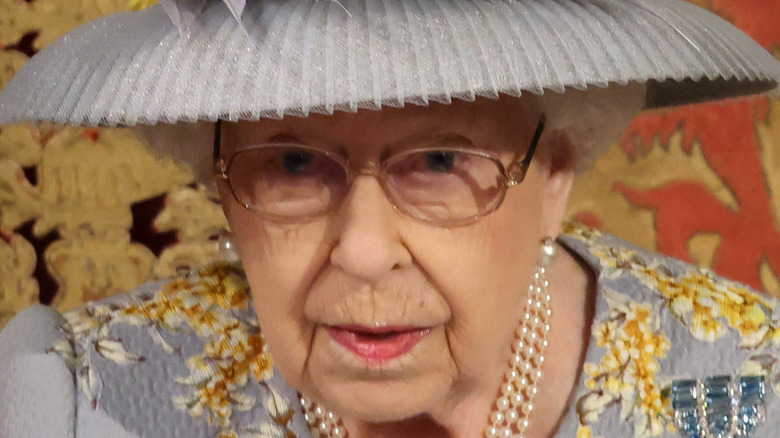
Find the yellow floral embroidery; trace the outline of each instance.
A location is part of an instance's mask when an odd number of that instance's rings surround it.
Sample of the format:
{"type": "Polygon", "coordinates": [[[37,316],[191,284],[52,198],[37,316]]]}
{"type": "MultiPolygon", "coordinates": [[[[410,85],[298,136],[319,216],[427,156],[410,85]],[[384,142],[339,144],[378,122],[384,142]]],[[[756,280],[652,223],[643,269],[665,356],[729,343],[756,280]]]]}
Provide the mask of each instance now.
{"type": "Polygon", "coordinates": [[[616,248],[598,244],[595,239],[600,233],[577,224],[567,224],[565,232],[591,244],[591,252],[599,258],[606,276],[617,276],[624,272],[634,276],[651,290],[659,292],[665,298],[671,314],[685,324],[696,338],[705,341],[713,341],[725,335],[727,326],[739,332],[743,347],[758,348],[769,342],[780,345],[780,327],[777,321],[772,321],[772,315],[775,310],[775,303],[735,282],[715,278],[711,272],[705,269],[694,269],[675,275],[661,261],[647,261],[638,256],[636,252],[625,248],[616,248]]]}
{"type": "Polygon", "coordinates": [[[665,298],[671,314],[685,324],[696,339],[711,342],[727,334],[727,327],[739,331],[742,347],[756,348],[767,342],[775,342],[779,339],[777,323],[770,320],[775,307],[775,303],[737,283],[721,279],[716,280],[713,274],[704,269],[698,269],[675,276],[668,268],[657,261],[646,261],[637,256],[634,251],[596,246],[591,251],[604,262],[604,266],[615,269],[617,273],[628,272],[637,278],[651,290],[659,292],[665,298]]]}
{"type": "Polygon", "coordinates": [[[179,328],[185,321],[201,336],[209,336],[225,330],[238,321],[228,313],[233,309],[246,310],[249,303],[248,285],[240,269],[224,263],[210,266],[195,275],[178,277],[163,287],[160,292],[137,304],[123,309],[113,317],[122,316],[124,321],[139,324],[152,322],[165,328],[179,328]],[[220,312],[209,311],[221,308],[220,312]]]}
{"type": "MultiPolygon", "coordinates": [[[[156,343],[169,353],[174,353],[178,350],[169,344],[162,333],[190,329],[204,340],[203,352],[188,358],[186,363],[191,375],[177,379],[178,383],[189,389],[187,393],[173,398],[174,405],[186,411],[193,417],[205,416],[206,422],[220,426],[224,437],[235,436],[235,432],[229,429],[233,410],[249,410],[255,406],[256,399],[242,391],[251,377],[261,384],[273,376],[273,362],[256,322],[241,320],[234,313],[249,309],[250,302],[247,283],[240,267],[223,262],[206,268],[197,273],[182,276],[163,286],[160,291],[150,295],[131,295],[133,299],[126,303],[105,305],[93,304],[65,315],[75,336],[90,341],[101,356],[120,364],[144,361],[142,357],[126,351],[121,342],[107,337],[109,325],[120,323],[149,327],[156,343]]],[[[91,385],[92,377],[88,368],[80,373],[89,377],[83,386],[88,397],[95,402],[99,397],[99,385],[91,385]]],[[[287,430],[285,422],[278,425],[287,430]]],[[[281,397],[274,393],[275,400],[281,397]]]]}
{"type": "Polygon", "coordinates": [[[247,384],[250,373],[256,381],[264,381],[272,376],[271,360],[264,342],[259,334],[247,335],[246,327],[236,324],[226,329],[217,341],[210,341],[206,344],[203,355],[193,356],[187,360],[187,365],[191,372],[190,378],[178,379],[178,383],[194,386],[194,391],[183,397],[178,397],[173,401],[176,405],[188,411],[192,416],[197,417],[207,413],[207,421],[211,424],[216,421],[223,427],[229,426],[233,407],[242,410],[251,409],[255,404],[255,399],[244,394],[239,389],[247,384]]]}
{"type": "Polygon", "coordinates": [[[730,328],[738,330],[741,337],[743,347],[756,347],[777,332],[777,328],[771,324],[768,316],[774,309],[774,304],[746,288],[735,283],[720,281],[716,283],[709,273],[704,271],[687,274],[678,282],[671,282],[667,276],[649,277],[657,284],[659,289],[669,301],[670,312],[677,318],[687,321],[695,337],[712,342],[725,334],[725,326],[718,318],[724,318],[730,328]]]}
{"type": "Polygon", "coordinates": [[[663,359],[672,345],[667,337],[656,329],[658,325],[657,316],[649,304],[634,303],[627,297],[614,291],[606,292],[610,310],[608,319],[600,322],[594,326],[593,334],[598,346],[605,348],[606,352],[599,364],[586,363],[584,368],[587,378],[585,384],[591,391],[580,399],[578,414],[585,423],[594,422],[607,406],[617,403],[621,404],[621,418],[633,417],[635,432],[643,436],[657,436],[664,432],[664,425],[671,425],[671,406],[669,400],[662,397],[662,392],[657,383],[656,374],[660,369],[659,359],[663,359]]]}

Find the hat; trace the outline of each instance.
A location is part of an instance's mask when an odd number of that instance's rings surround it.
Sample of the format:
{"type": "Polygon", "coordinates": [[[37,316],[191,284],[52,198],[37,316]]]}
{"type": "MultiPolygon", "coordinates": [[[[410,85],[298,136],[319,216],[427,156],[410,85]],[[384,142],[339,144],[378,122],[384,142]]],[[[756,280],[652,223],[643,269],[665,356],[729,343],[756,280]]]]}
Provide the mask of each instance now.
{"type": "Polygon", "coordinates": [[[646,107],[660,107],[777,90],[780,79],[780,63],[754,41],[726,21],[698,7],[679,0],[250,0],[243,11],[236,11],[237,0],[202,0],[206,5],[194,12],[173,9],[170,4],[195,3],[166,1],[167,10],[160,6],[137,12],[114,14],[80,27],[32,58],[0,94],[0,124],[28,120],[87,125],[123,125],[271,118],[365,108],[400,107],[408,103],[426,105],[431,101],[449,103],[453,98],[471,100],[478,96],[539,94],[635,81],[647,84],[646,107]]]}

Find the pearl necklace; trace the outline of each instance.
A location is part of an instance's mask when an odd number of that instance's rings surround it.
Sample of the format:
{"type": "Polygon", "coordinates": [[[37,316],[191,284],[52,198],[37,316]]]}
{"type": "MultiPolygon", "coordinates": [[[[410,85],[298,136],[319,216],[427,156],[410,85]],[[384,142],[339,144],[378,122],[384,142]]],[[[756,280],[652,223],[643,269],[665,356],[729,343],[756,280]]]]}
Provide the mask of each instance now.
{"type": "MultiPolygon", "coordinates": [[[[546,279],[546,268],[554,255],[554,243],[548,238],[543,243],[541,264],[534,276],[529,292],[524,314],[515,333],[516,338],[512,346],[512,355],[509,361],[509,369],[505,374],[505,380],[500,389],[501,394],[493,406],[484,435],[488,438],[509,437],[522,438],[529,425],[529,418],[533,408],[533,400],[537,392],[537,385],[542,376],[541,368],[544,361],[544,352],[548,343],[546,338],[550,329],[549,320],[551,313],[550,303],[551,297],[547,291],[549,283],[546,279]]],[[[304,418],[312,434],[320,438],[340,438],[347,437],[348,433],[339,417],[304,395],[300,395],[300,403],[304,414],[304,418]]]]}
{"type": "Polygon", "coordinates": [[[343,438],[348,436],[347,430],[343,425],[340,418],[330,411],[301,394],[299,398],[304,414],[304,418],[313,436],[321,438],[343,438]]]}
{"type": "Polygon", "coordinates": [[[534,275],[534,281],[529,287],[529,295],[524,315],[516,332],[516,339],[512,347],[513,353],[509,362],[510,367],[505,376],[505,382],[501,387],[501,395],[497,400],[490,415],[489,424],[483,433],[487,438],[505,437],[522,437],[529,425],[529,417],[533,409],[533,400],[537,392],[537,385],[542,376],[541,368],[544,361],[544,351],[548,344],[547,335],[550,329],[549,318],[551,314],[550,303],[551,297],[547,291],[546,268],[540,267],[534,275]]]}

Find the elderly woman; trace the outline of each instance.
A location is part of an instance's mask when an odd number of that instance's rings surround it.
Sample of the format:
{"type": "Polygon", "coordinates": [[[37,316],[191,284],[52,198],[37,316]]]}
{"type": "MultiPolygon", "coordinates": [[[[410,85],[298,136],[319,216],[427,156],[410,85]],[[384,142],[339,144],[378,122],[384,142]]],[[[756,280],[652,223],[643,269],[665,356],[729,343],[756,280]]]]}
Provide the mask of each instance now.
{"type": "Polygon", "coordinates": [[[41,306],[22,313],[0,335],[0,434],[4,437],[552,437],[628,436],[769,437],[780,427],[779,304],[730,281],[577,225],[561,225],[575,171],[611,142],[640,109],[770,91],[780,82],[780,65],[754,42],[722,20],[689,4],[669,0],[646,5],[635,0],[356,0],[352,1],[264,0],[253,2],[169,1],[146,11],[109,17],[83,27],[32,59],[0,96],[0,121],[32,120],[94,125],[178,124],[147,129],[151,146],[210,169],[232,232],[222,243],[228,261],[60,315],[41,306]],[[158,141],[188,128],[209,134],[199,142],[158,141]]]}

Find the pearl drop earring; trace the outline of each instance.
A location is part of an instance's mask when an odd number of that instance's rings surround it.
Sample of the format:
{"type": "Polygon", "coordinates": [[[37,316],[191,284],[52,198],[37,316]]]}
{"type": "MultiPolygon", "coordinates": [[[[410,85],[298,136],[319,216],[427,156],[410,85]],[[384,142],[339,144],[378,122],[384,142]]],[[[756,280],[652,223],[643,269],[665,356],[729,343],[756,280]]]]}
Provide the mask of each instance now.
{"type": "Polygon", "coordinates": [[[234,262],[239,261],[239,257],[234,248],[234,244],[232,240],[232,234],[226,230],[222,230],[219,234],[218,238],[218,242],[220,255],[222,259],[230,262],[234,262]]]}
{"type": "Polygon", "coordinates": [[[541,243],[540,251],[539,266],[545,268],[551,266],[554,259],[557,254],[557,249],[553,238],[548,236],[543,239],[541,243]]]}

